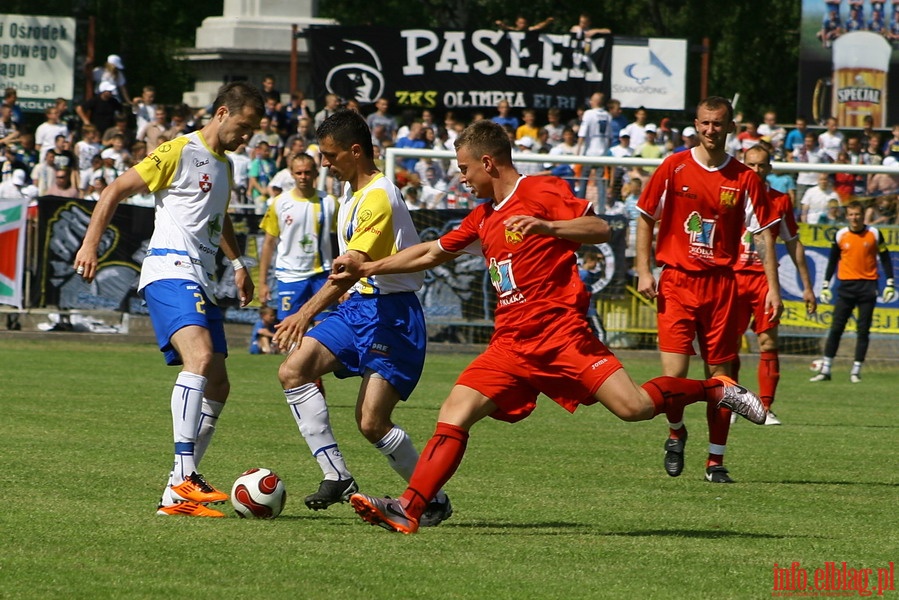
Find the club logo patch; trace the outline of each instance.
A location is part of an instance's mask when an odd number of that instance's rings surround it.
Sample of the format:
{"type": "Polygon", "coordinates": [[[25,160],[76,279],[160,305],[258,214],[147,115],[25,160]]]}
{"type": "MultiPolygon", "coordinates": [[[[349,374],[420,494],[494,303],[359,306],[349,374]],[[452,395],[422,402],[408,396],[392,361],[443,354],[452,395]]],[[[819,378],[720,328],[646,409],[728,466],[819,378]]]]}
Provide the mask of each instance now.
{"type": "Polygon", "coordinates": [[[202,192],[207,193],[212,189],[212,183],[210,177],[208,173],[201,173],[200,176],[199,186],[202,192]]]}

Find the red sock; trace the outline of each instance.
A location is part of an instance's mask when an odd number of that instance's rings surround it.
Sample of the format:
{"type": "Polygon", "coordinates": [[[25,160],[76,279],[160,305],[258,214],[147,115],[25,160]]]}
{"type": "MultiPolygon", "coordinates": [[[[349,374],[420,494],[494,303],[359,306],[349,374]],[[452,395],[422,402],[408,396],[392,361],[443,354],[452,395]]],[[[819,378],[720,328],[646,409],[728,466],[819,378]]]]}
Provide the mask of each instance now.
{"type": "Polygon", "coordinates": [[[445,483],[452,477],[462,460],[466,447],[469,434],[465,429],[448,423],[438,422],[433,436],[428,442],[421,454],[408,486],[400,499],[404,501],[405,509],[408,515],[417,520],[425,511],[429,503],[445,483]]]}
{"type": "Polygon", "coordinates": [[[716,402],[710,402],[707,406],[707,419],[709,430],[709,439],[710,445],[716,445],[721,447],[720,453],[714,452],[710,449],[707,461],[707,466],[719,465],[723,465],[724,459],[723,449],[726,445],[729,432],[731,411],[726,408],[718,408],[716,402]]]}
{"type": "Polygon", "coordinates": [[[780,378],[779,367],[779,354],[777,350],[761,352],[758,372],[759,392],[760,399],[766,409],[770,409],[770,407],[773,403],[776,390],[780,378]]]}
{"type": "MultiPolygon", "coordinates": [[[[643,389],[647,391],[654,405],[653,417],[664,412],[669,422],[674,423],[683,421],[684,406],[701,401],[716,403],[721,397],[723,384],[718,379],[711,379],[703,381],[672,377],[657,377],[643,384],[643,389]]],[[[683,434],[684,428],[674,430],[670,428],[671,436],[678,437],[683,434]]]]}

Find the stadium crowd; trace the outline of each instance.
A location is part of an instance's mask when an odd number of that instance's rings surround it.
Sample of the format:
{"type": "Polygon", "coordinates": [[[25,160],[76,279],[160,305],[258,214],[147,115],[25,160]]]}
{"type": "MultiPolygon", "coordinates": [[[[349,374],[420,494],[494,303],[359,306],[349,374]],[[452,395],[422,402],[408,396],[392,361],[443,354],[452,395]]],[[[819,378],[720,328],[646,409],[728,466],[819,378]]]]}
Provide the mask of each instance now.
{"type": "MultiPolygon", "coordinates": [[[[292,93],[284,103],[272,76],[264,76],[260,87],[266,100],[266,113],[249,143],[229,154],[234,166],[235,193],[231,210],[263,214],[272,198],[294,186],[288,167],[291,157],[303,152],[320,161],[315,134],[316,126],[342,106],[362,112],[372,132],[376,165],[384,169],[383,154],[388,147],[453,151],[453,142],[468,123],[485,117],[503,126],[518,157],[531,154],[545,155],[544,162],[516,161],[518,171],[530,175],[553,174],[566,180],[578,196],[592,200],[598,212],[636,218],[636,201],[653,167],[592,167],[559,162],[554,157],[578,155],[661,159],[699,144],[696,130],[689,124],[680,129],[668,116],[655,121],[645,108],[639,107],[626,117],[619,101],[596,93],[568,120],[555,107],[541,112],[529,107],[516,111],[503,99],[494,109],[463,116],[447,110],[441,118],[431,108],[395,110],[387,98],[379,98],[371,108],[329,94],[318,111],[310,110],[303,93],[292,93]]],[[[202,127],[209,108],[194,109],[184,104],[167,106],[156,103],[154,87],[145,85],[140,95],[126,101],[124,84],[101,79],[96,88],[97,94],[72,109],[63,97],[45,110],[43,122],[32,128],[26,124],[14,89],[6,89],[0,109],[0,175],[6,195],[36,197],[45,195],[97,199],[104,187],[162,143],[202,127]]],[[[861,131],[840,132],[836,119],[828,118],[823,129],[812,130],[804,117],[798,117],[790,129],[778,123],[776,113],[767,111],[757,120],[749,114],[736,113],[737,130],[728,138],[727,151],[741,160],[746,150],[761,143],[770,149],[773,161],[893,166],[899,162],[899,123],[889,132],[874,130],[870,117],[861,131]]],[[[864,202],[866,224],[896,224],[899,177],[884,173],[865,176],[848,173],[823,175],[812,172],[774,173],[768,176],[769,186],[792,197],[798,221],[816,224],[843,224],[845,204],[855,199],[864,202]]],[[[455,159],[400,158],[394,176],[410,209],[469,208],[478,202],[461,183],[455,159]]],[[[127,202],[152,207],[153,197],[133,197],[127,202]]],[[[328,180],[328,191],[338,196],[340,182],[328,180]]],[[[104,74],[114,67],[117,56],[111,55],[104,74]]]]}

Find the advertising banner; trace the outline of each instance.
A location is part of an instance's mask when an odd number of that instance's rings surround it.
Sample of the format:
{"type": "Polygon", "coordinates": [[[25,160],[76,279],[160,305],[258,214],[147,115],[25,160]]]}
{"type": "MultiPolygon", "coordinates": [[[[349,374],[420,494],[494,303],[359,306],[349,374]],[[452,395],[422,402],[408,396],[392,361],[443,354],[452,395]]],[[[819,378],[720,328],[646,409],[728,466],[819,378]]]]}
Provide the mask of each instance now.
{"type": "Polygon", "coordinates": [[[29,199],[0,199],[0,304],[11,305],[18,308],[23,308],[22,301],[24,265],[27,208],[29,203],[29,199]]]}
{"type": "Polygon", "coordinates": [[[312,62],[312,80],[320,86],[315,92],[317,99],[331,92],[345,99],[355,99],[364,105],[384,96],[397,108],[494,109],[501,99],[508,100],[513,109],[529,108],[573,110],[597,90],[609,94],[610,35],[598,35],[585,41],[568,34],[491,30],[457,31],[441,29],[397,29],[378,27],[313,26],[306,30],[312,62]]]}
{"type": "Polygon", "coordinates": [[[800,70],[797,114],[806,116],[813,123],[823,124],[828,117],[835,117],[840,128],[862,128],[869,117],[874,128],[887,129],[899,120],[899,14],[899,2],[866,0],[802,0],[802,12],[800,50],[800,70]]]}
{"type": "Polygon", "coordinates": [[[611,97],[618,99],[625,108],[643,107],[648,109],[681,110],[685,109],[685,89],[687,58],[687,41],[680,39],[643,38],[627,38],[615,37],[612,52],[611,77],[611,97]]]}
{"type": "Polygon", "coordinates": [[[54,104],[56,98],[61,97],[69,100],[73,99],[76,26],[74,18],[61,17],[0,14],[0,89],[13,88],[17,90],[18,103],[25,112],[41,112],[48,106],[54,104]]]}

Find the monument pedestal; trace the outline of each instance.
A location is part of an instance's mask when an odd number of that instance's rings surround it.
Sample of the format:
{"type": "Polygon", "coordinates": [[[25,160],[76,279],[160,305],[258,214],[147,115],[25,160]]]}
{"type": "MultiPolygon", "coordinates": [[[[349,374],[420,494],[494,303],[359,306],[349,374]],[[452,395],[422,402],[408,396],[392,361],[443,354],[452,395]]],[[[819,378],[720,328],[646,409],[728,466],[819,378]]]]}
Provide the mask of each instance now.
{"type": "MultiPolygon", "coordinates": [[[[299,32],[313,24],[336,24],[333,20],[316,18],[317,4],[316,0],[224,0],[224,16],[205,18],[196,33],[196,47],[182,49],[184,60],[188,61],[196,79],[194,90],[186,92],[182,101],[194,108],[207,107],[214,99],[218,88],[224,83],[243,80],[259,86],[264,75],[275,76],[276,87],[282,94],[282,103],[289,100],[291,38],[293,25],[297,25],[299,32]]],[[[310,86],[310,68],[307,43],[304,37],[297,39],[297,90],[306,91],[310,86]]]]}

